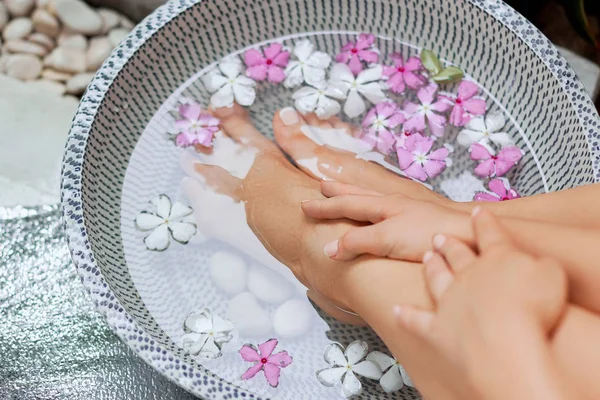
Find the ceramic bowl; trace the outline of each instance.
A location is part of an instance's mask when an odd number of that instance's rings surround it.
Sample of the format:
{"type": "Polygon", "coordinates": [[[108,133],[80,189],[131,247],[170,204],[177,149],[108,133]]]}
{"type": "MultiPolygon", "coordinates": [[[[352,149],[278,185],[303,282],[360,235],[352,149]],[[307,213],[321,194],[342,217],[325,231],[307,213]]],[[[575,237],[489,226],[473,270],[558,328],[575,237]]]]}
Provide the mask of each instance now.
{"type": "MultiPolygon", "coordinates": [[[[220,304],[220,295],[199,272],[211,251],[174,248],[160,255],[150,255],[139,248],[140,238],[133,226],[136,211],[153,196],[172,190],[173,149],[165,151],[151,139],[163,127],[154,120],[168,98],[182,89],[196,74],[233,51],[276,38],[309,35],[317,32],[334,34],[315,36],[321,47],[331,50],[340,46],[335,36],[370,31],[391,47],[397,41],[421,48],[431,49],[446,61],[460,66],[484,87],[519,128],[512,132],[520,145],[528,151],[511,182],[524,195],[554,191],[594,182],[600,177],[600,122],[595,108],[579,79],[554,47],[531,23],[501,1],[475,0],[270,0],[260,1],[232,0],[174,0],[154,12],[127,37],[100,69],[83,98],[69,136],[62,172],[62,201],[64,220],[72,256],[86,289],[117,335],[148,363],[177,384],[196,395],[212,399],[247,398],[309,399],[342,397],[340,390],[326,391],[314,378],[314,371],[323,367],[323,344],[335,341],[345,345],[355,339],[365,340],[374,349],[384,349],[370,330],[345,326],[323,316],[320,333],[310,336],[302,346],[295,345],[294,362],[303,368],[282,372],[281,384],[275,389],[239,379],[247,365],[220,364],[214,360],[205,360],[188,355],[181,347],[182,320],[205,303],[220,304]]],[[[418,398],[417,392],[409,388],[390,394],[382,392],[376,381],[363,382],[362,398],[418,398]]],[[[238,349],[232,349],[223,356],[233,364],[238,349]]],[[[270,116],[278,103],[266,104],[270,116]]],[[[264,129],[268,121],[256,121],[264,129]]]]}

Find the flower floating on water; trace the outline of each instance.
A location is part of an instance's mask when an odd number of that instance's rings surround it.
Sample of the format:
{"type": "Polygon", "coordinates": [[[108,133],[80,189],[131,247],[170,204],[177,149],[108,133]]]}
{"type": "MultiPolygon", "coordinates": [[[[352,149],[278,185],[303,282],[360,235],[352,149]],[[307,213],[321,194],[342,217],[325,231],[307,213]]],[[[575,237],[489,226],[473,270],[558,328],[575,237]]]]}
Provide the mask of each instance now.
{"type": "Polygon", "coordinates": [[[320,383],[328,387],[332,387],[341,382],[342,386],[342,394],[347,398],[360,394],[362,390],[362,385],[356,375],[364,376],[370,379],[380,379],[382,375],[380,367],[375,362],[367,360],[363,360],[367,354],[368,346],[366,342],[357,340],[349,344],[345,351],[343,347],[337,343],[332,343],[327,346],[324,353],[324,359],[331,367],[317,371],[316,376],[320,383]]]}
{"type": "Polygon", "coordinates": [[[273,388],[278,386],[281,369],[290,365],[294,359],[285,351],[272,354],[278,343],[278,339],[271,339],[266,342],[258,345],[258,349],[251,344],[246,344],[238,351],[242,359],[248,362],[255,362],[254,366],[250,367],[242,376],[242,379],[247,380],[253,378],[258,372],[262,370],[267,381],[273,388]]]}
{"type": "Polygon", "coordinates": [[[467,125],[459,134],[457,138],[457,142],[466,147],[470,147],[473,143],[478,143],[486,147],[488,150],[493,151],[491,144],[501,147],[512,145],[513,142],[508,134],[501,131],[504,127],[506,123],[504,115],[499,111],[494,113],[489,113],[485,118],[481,117],[472,119],[467,125]]]}
{"type": "Polygon", "coordinates": [[[381,81],[382,75],[382,67],[378,65],[360,72],[356,78],[351,71],[349,65],[338,63],[333,66],[330,72],[330,84],[341,90],[347,98],[344,107],[344,111],[348,117],[352,118],[357,117],[366,111],[366,106],[363,96],[372,103],[377,104],[385,100],[386,97],[382,89],[382,85],[381,81]]]}
{"type": "Polygon", "coordinates": [[[486,147],[476,143],[471,146],[470,151],[471,160],[480,161],[479,165],[474,170],[475,174],[484,178],[497,176],[500,177],[504,175],[514,166],[520,161],[523,155],[522,151],[518,148],[514,146],[508,146],[499,151],[497,155],[493,155],[486,147]]]}
{"type": "Polygon", "coordinates": [[[176,144],[180,147],[187,147],[192,145],[199,144],[209,148],[212,144],[215,133],[219,131],[220,120],[207,113],[203,113],[200,104],[193,102],[180,104],[178,110],[180,118],[175,123],[177,130],[176,139],[176,144]]]}
{"type": "Polygon", "coordinates": [[[434,82],[418,90],[417,96],[421,103],[421,105],[411,102],[406,102],[404,106],[404,110],[407,115],[407,121],[404,125],[405,129],[413,131],[421,132],[425,130],[427,121],[432,134],[439,137],[443,136],[446,124],[446,118],[438,113],[446,112],[450,108],[450,104],[444,100],[440,100],[436,101],[436,94],[438,86],[434,82]]]}
{"type": "Polygon", "coordinates": [[[221,356],[221,351],[223,344],[229,342],[233,337],[232,332],[234,328],[233,324],[228,320],[217,315],[212,314],[210,310],[205,308],[204,310],[190,314],[186,319],[184,323],[184,330],[186,333],[183,337],[183,349],[195,356],[200,356],[206,358],[217,358],[221,356]]]}
{"type": "Polygon", "coordinates": [[[193,214],[193,209],[178,202],[172,203],[169,197],[165,194],[161,194],[149,202],[156,208],[154,213],[143,211],[136,217],[135,222],[136,227],[142,231],[152,231],[144,240],[148,250],[157,251],[165,251],[169,246],[171,237],[176,241],[182,244],[187,244],[193,235],[196,234],[197,229],[195,223],[187,222],[187,218],[193,214]]]}
{"type": "Polygon", "coordinates": [[[413,385],[404,368],[398,363],[396,359],[378,351],[374,351],[367,356],[367,360],[375,362],[383,372],[383,375],[380,380],[380,384],[386,393],[391,393],[400,390],[405,384],[412,387],[413,385]]]}
{"type": "Polygon", "coordinates": [[[512,189],[507,181],[503,179],[494,179],[489,182],[488,187],[493,193],[485,193],[481,192],[476,194],[474,197],[474,201],[492,202],[497,202],[511,200],[521,197],[516,190],[512,189]]]}
{"type": "Polygon", "coordinates": [[[373,148],[376,147],[381,153],[388,154],[393,150],[396,139],[393,129],[405,122],[405,117],[402,111],[395,102],[387,101],[378,104],[369,111],[363,121],[362,140],[373,148]]]}
{"type": "Polygon", "coordinates": [[[331,84],[323,88],[318,88],[307,86],[301,88],[294,93],[291,98],[295,100],[295,107],[302,113],[314,112],[320,119],[327,119],[339,113],[341,106],[335,99],[343,100],[346,96],[344,92],[331,84]]]}
{"type": "Polygon", "coordinates": [[[402,94],[405,90],[407,86],[412,89],[415,90],[423,86],[427,82],[426,78],[419,73],[423,68],[421,61],[418,57],[410,57],[405,64],[403,57],[399,54],[394,53],[390,57],[394,62],[394,66],[383,66],[383,74],[387,85],[391,91],[398,94],[402,94]]]}
{"type": "Polygon", "coordinates": [[[210,100],[212,106],[216,108],[233,106],[234,101],[243,106],[249,106],[253,104],[256,96],[255,89],[256,82],[243,74],[243,66],[238,57],[229,57],[222,60],[217,67],[205,75],[202,79],[205,86],[209,92],[213,93],[210,100]]]}
{"type": "Polygon", "coordinates": [[[336,61],[339,63],[344,63],[348,65],[352,73],[356,75],[363,70],[362,60],[369,64],[376,63],[379,59],[378,51],[372,47],[375,41],[375,36],[371,34],[360,34],[356,41],[351,41],[342,47],[341,52],[336,57],[336,61]]]}
{"type": "Polygon", "coordinates": [[[293,52],[297,59],[290,61],[285,71],[286,78],[283,85],[289,88],[295,87],[305,82],[312,86],[320,88],[326,86],[326,69],[330,67],[331,57],[327,54],[320,51],[314,51],[314,45],[308,40],[303,40],[296,43],[293,52]]]}
{"type": "Polygon", "coordinates": [[[449,154],[449,150],[445,147],[431,152],[434,140],[417,133],[409,136],[404,143],[404,147],[396,147],[400,169],[413,179],[424,181],[428,178],[434,178],[443,172],[447,165],[447,158],[449,154]]]}
{"type": "Polygon", "coordinates": [[[457,96],[449,93],[440,94],[440,98],[447,100],[452,106],[452,111],[450,116],[449,123],[457,127],[464,126],[470,121],[473,116],[480,116],[484,114],[486,109],[486,103],[483,99],[475,97],[479,91],[479,89],[477,85],[471,81],[463,80],[459,86],[457,96]]]}
{"type": "Polygon", "coordinates": [[[249,49],[244,54],[244,61],[247,66],[246,75],[251,78],[257,81],[262,81],[266,79],[272,83],[281,83],[286,77],[284,69],[288,64],[290,55],[288,51],[283,51],[283,46],[279,43],[273,43],[264,49],[264,55],[258,49],[249,49]]]}
{"type": "Polygon", "coordinates": [[[421,60],[424,67],[429,71],[431,81],[438,83],[449,83],[458,81],[464,77],[464,72],[459,68],[454,66],[444,67],[438,57],[432,52],[428,50],[423,50],[421,54],[421,60]]]}

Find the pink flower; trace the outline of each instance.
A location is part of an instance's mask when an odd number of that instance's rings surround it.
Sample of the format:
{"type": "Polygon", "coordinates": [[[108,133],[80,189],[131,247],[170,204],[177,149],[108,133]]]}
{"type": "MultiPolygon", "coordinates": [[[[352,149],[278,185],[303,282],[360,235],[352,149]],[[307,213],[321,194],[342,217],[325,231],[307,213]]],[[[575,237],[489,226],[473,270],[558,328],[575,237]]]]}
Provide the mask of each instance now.
{"type": "Polygon", "coordinates": [[[397,54],[392,54],[391,57],[394,62],[394,66],[384,66],[383,70],[383,74],[387,79],[387,84],[393,93],[402,94],[405,90],[406,86],[415,90],[423,86],[427,82],[426,78],[419,73],[423,66],[420,59],[417,57],[410,57],[405,64],[401,55],[397,54]]]}
{"type": "Polygon", "coordinates": [[[242,375],[242,379],[247,380],[253,378],[259,371],[263,370],[265,377],[270,385],[274,388],[278,386],[281,369],[286,367],[291,364],[293,360],[285,350],[275,354],[273,352],[278,343],[278,339],[271,339],[266,342],[258,346],[258,350],[251,344],[244,345],[238,352],[245,361],[256,363],[251,367],[242,375]]]}
{"type": "Polygon", "coordinates": [[[430,153],[434,140],[417,133],[411,135],[405,140],[404,147],[397,147],[397,154],[400,168],[410,177],[422,181],[426,181],[427,177],[434,178],[443,172],[446,167],[446,160],[450,151],[446,148],[441,148],[430,153]]]}
{"type": "Polygon", "coordinates": [[[484,114],[486,109],[486,104],[485,100],[475,97],[479,90],[478,86],[471,81],[463,80],[458,88],[458,94],[454,95],[449,93],[440,94],[440,98],[441,98],[449,102],[453,107],[449,122],[453,125],[459,127],[467,125],[473,116],[480,116],[484,114]]]}
{"type": "Polygon", "coordinates": [[[436,93],[438,86],[434,83],[430,83],[429,85],[422,88],[417,92],[417,96],[421,102],[421,105],[410,102],[405,102],[404,110],[408,119],[404,126],[406,130],[421,132],[425,130],[427,121],[432,134],[439,137],[443,136],[446,124],[446,117],[435,112],[444,113],[450,108],[450,104],[445,100],[436,101],[436,93]]]}
{"type": "Polygon", "coordinates": [[[508,182],[505,183],[502,179],[494,179],[489,182],[488,188],[493,192],[493,194],[487,193],[477,193],[474,198],[474,201],[493,202],[497,202],[510,200],[522,197],[515,190],[510,188],[508,182]]]}
{"type": "Polygon", "coordinates": [[[472,160],[481,161],[479,165],[475,169],[475,174],[481,177],[492,177],[496,176],[500,177],[504,175],[514,166],[520,161],[523,155],[520,149],[514,146],[509,146],[505,147],[496,155],[492,155],[488,149],[482,145],[478,144],[473,144],[470,148],[470,155],[472,160]]]}
{"type": "Polygon", "coordinates": [[[283,46],[278,43],[274,43],[264,49],[264,56],[259,50],[253,49],[247,50],[244,54],[244,61],[247,66],[246,75],[251,78],[257,81],[262,81],[268,78],[268,81],[272,83],[281,83],[285,78],[284,68],[288,65],[290,55],[288,51],[283,51],[283,46]]]}
{"type": "Polygon", "coordinates": [[[379,54],[372,46],[375,41],[375,36],[371,34],[360,34],[355,42],[351,41],[342,47],[341,51],[336,57],[336,61],[340,63],[344,63],[348,64],[353,74],[356,75],[363,70],[363,66],[361,60],[370,63],[376,63],[379,59],[379,54]]]}
{"type": "Polygon", "coordinates": [[[405,149],[406,145],[405,144],[407,139],[411,136],[415,134],[419,134],[419,132],[408,130],[403,127],[398,134],[395,135],[396,143],[396,147],[404,147],[405,149]]]}
{"type": "Polygon", "coordinates": [[[396,141],[395,136],[392,130],[405,121],[405,117],[401,109],[394,102],[387,101],[378,104],[369,111],[363,121],[362,140],[373,148],[376,147],[381,152],[388,155],[393,149],[396,141]]]}
{"type": "Polygon", "coordinates": [[[187,147],[192,145],[199,144],[208,147],[212,145],[214,134],[219,131],[220,120],[207,113],[202,113],[202,109],[200,105],[196,103],[188,103],[179,106],[179,113],[182,118],[176,121],[176,127],[179,132],[176,137],[176,145],[180,147],[187,147]]]}

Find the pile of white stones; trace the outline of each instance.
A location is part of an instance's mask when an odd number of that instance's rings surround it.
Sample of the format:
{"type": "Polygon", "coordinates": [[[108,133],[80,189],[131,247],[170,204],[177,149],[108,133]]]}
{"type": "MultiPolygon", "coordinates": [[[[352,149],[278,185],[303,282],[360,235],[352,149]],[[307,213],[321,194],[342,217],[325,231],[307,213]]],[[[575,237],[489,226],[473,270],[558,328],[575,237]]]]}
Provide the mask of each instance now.
{"type": "Polygon", "coordinates": [[[81,95],[92,79],[95,72],[118,44],[124,39],[134,25],[131,21],[124,16],[110,9],[93,9],[81,0],[0,0],[0,29],[2,33],[0,55],[0,72],[18,80],[26,81],[30,85],[61,95],[81,95]]]}

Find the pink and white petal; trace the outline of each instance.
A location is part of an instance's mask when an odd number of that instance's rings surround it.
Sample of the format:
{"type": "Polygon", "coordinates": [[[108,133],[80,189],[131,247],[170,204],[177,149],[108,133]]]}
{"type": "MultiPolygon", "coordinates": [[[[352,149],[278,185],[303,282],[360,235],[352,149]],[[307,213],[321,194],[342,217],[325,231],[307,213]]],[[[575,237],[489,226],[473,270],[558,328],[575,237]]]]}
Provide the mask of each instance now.
{"type": "Polygon", "coordinates": [[[271,339],[263,343],[258,346],[260,355],[265,358],[269,358],[274,350],[278,343],[278,339],[271,339]]]}
{"type": "Polygon", "coordinates": [[[211,104],[214,108],[229,107],[233,106],[234,100],[233,86],[229,84],[226,84],[220,89],[212,95],[210,100],[211,104]]]}
{"type": "Polygon", "coordinates": [[[379,59],[379,54],[376,52],[368,50],[362,50],[358,52],[358,56],[363,60],[368,63],[377,63],[379,59]]]}
{"type": "Polygon", "coordinates": [[[219,357],[221,354],[221,349],[217,343],[215,341],[213,336],[209,336],[201,350],[199,355],[205,358],[209,358],[213,359],[219,357]]]}
{"type": "Polygon", "coordinates": [[[252,87],[256,86],[256,82],[252,79],[243,75],[239,75],[235,80],[236,83],[234,84],[241,85],[245,86],[252,87]]]}
{"type": "Polygon", "coordinates": [[[389,78],[398,72],[397,68],[393,66],[385,66],[385,64],[382,68],[382,78],[385,79],[389,78]]]}
{"type": "Polygon", "coordinates": [[[265,58],[272,59],[274,59],[277,55],[281,53],[283,45],[279,43],[273,43],[264,49],[264,52],[265,58]]]}
{"type": "Polygon", "coordinates": [[[480,116],[484,114],[487,106],[485,100],[477,98],[473,98],[468,100],[463,101],[463,106],[465,110],[469,113],[474,116],[480,116]]]}
{"type": "Polygon", "coordinates": [[[328,364],[336,366],[346,366],[347,360],[345,356],[343,351],[343,347],[337,343],[331,343],[325,348],[324,353],[324,359],[328,364]]]}
{"type": "Polygon", "coordinates": [[[228,83],[228,78],[220,74],[216,71],[210,72],[202,78],[202,81],[207,90],[212,93],[215,92],[228,83]]]}
{"type": "Polygon", "coordinates": [[[320,96],[316,93],[312,93],[303,97],[300,97],[295,100],[295,106],[297,110],[304,114],[312,112],[317,108],[318,101],[319,101],[325,98],[325,96],[320,96]]]}
{"type": "Polygon", "coordinates": [[[138,229],[144,231],[148,231],[154,229],[165,222],[165,218],[162,218],[154,214],[144,211],[143,211],[135,218],[135,224],[138,229]]]}
{"type": "Polygon", "coordinates": [[[352,371],[348,371],[343,379],[342,386],[342,391],[343,395],[347,398],[354,396],[356,396],[360,394],[362,390],[362,385],[355,375],[352,371]]]}
{"type": "Polygon", "coordinates": [[[251,362],[259,362],[262,358],[255,347],[250,344],[246,344],[239,349],[239,353],[244,361],[251,362]]]}
{"type": "Polygon", "coordinates": [[[380,380],[380,384],[386,393],[392,393],[397,391],[401,389],[404,385],[404,383],[398,367],[395,365],[387,371],[380,380]]]}
{"type": "Polygon", "coordinates": [[[405,122],[404,125],[404,129],[408,131],[415,132],[420,132],[424,131],[426,127],[425,120],[425,116],[422,114],[416,114],[405,122]]]}
{"type": "Polygon", "coordinates": [[[161,194],[153,199],[149,202],[156,208],[156,215],[164,219],[166,219],[170,216],[172,204],[170,199],[166,194],[161,194]]]}
{"type": "Polygon", "coordinates": [[[405,369],[402,365],[398,365],[402,378],[404,382],[407,386],[414,387],[414,385],[411,379],[405,369]]]}
{"type": "Polygon", "coordinates": [[[336,115],[340,112],[341,108],[340,104],[336,101],[328,98],[325,96],[319,96],[316,108],[315,113],[319,118],[323,120],[328,119],[335,115],[336,115]]]}
{"type": "Polygon", "coordinates": [[[323,385],[327,387],[332,387],[339,383],[347,370],[345,367],[336,367],[334,368],[328,368],[317,371],[316,376],[318,381],[323,385]]]}
{"type": "Polygon", "coordinates": [[[202,109],[201,105],[197,103],[192,103],[188,104],[184,104],[180,105],[179,110],[179,114],[183,117],[189,120],[197,120],[200,116],[202,109]]]}
{"type": "Polygon", "coordinates": [[[348,65],[353,75],[357,75],[363,70],[363,66],[357,54],[354,54],[350,56],[349,60],[348,65]]]}
{"type": "Polygon", "coordinates": [[[305,65],[302,70],[304,78],[309,85],[319,88],[323,88],[327,86],[326,78],[326,74],[325,69],[305,65]]]}
{"type": "Polygon", "coordinates": [[[243,106],[249,106],[253,104],[256,96],[256,93],[253,87],[237,84],[233,84],[233,92],[235,97],[235,101],[239,104],[243,106]]]}
{"type": "Polygon", "coordinates": [[[485,120],[485,124],[489,132],[497,132],[501,130],[506,124],[506,118],[502,112],[493,112],[495,113],[490,113],[486,116],[485,120]]]}
{"type": "Polygon", "coordinates": [[[433,145],[434,141],[432,138],[426,137],[420,134],[416,134],[411,136],[408,140],[409,146],[414,148],[417,151],[422,154],[428,154],[431,149],[433,145]]]}
{"type": "Polygon", "coordinates": [[[352,371],[357,374],[365,377],[370,379],[379,380],[382,376],[382,372],[379,366],[375,362],[366,360],[368,361],[363,361],[356,364],[352,366],[352,371]]]}
{"type": "Polygon", "coordinates": [[[236,78],[242,71],[243,66],[238,57],[230,57],[225,59],[219,64],[219,68],[221,71],[227,78],[232,79],[236,78]]]}
{"type": "Polygon", "coordinates": [[[378,65],[371,68],[369,68],[363,71],[357,76],[356,81],[359,84],[363,85],[370,82],[375,82],[380,80],[382,76],[382,66],[378,65]]]}
{"type": "Polygon", "coordinates": [[[460,104],[456,104],[453,109],[450,116],[449,121],[450,124],[454,126],[460,127],[465,125],[467,121],[465,121],[464,116],[465,112],[463,108],[460,104]]]}
{"type": "Polygon", "coordinates": [[[184,148],[190,146],[193,144],[194,139],[193,135],[189,135],[188,132],[184,132],[176,136],[176,146],[184,148]]]}
{"type": "Polygon", "coordinates": [[[195,235],[197,231],[196,225],[192,223],[184,222],[177,222],[173,223],[169,223],[169,229],[173,239],[182,244],[187,244],[193,235],[195,235]]]}
{"type": "Polygon", "coordinates": [[[377,104],[381,102],[386,100],[386,96],[382,89],[382,85],[376,81],[371,83],[363,84],[358,87],[358,91],[373,104],[377,104]]]}
{"type": "Polygon", "coordinates": [[[170,236],[168,226],[165,224],[163,224],[154,229],[144,240],[144,242],[148,250],[157,251],[164,251],[169,247],[170,243],[170,236]]]}
{"type": "Polygon", "coordinates": [[[259,362],[253,366],[248,369],[242,376],[241,378],[244,380],[248,380],[252,378],[259,372],[263,369],[263,364],[259,362]]]}
{"type": "Polygon", "coordinates": [[[469,130],[481,132],[485,132],[487,129],[485,121],[483,117],[477,117],[479,118],[474,118],[467,124],[466,128],[469,130]]]}
{"type": "Polygon", "coordinates": [[[482,162],[475,168],[474,173],[478,176],[483,178],[492,177],[495,175],[496,169],[496,165],[495,160],[491,159],[482,162]]]}
{"type": "MultiPolygon", "coordinates": [[[[419,108],[419,105],[415,103],[411,102],[406,102],[405,101],[403,111],[404,109],[405,114],[411,116],[417,112],[419,108]]],[[[423,130],[425,127],[426,126],[423,126],[423,130]]]]}
{"type": "Polygon", "coordinates": [[[440,137],[444,135],[445,128],[446,124],[446,118],[438,114],[432,112],[427,115],[428,122],[431,132],[434,135],[440,137]]]}
{"type": "Polygon", "coordinates": [[[212,116],[213,115],[207,114],[201,114],[198,119],[198,121],[201,126],[208,127],[215,127],[219,125],[220,123],[220,119],[212,116]]]}
{"type": "Polygon", "coordinates": [[[407,71],[402,74],[406,83],[411,89],[415,90],[421,87],[426,83],[426,79],[421,75],[408,71],[407,71]]]}
{"type": "Polygon", "coordinates": [[[281,373],[281,369],[278,367],[274,365],[269,364],[265,364],[264,367],[264,374],[266,379],[270,386],[275,387],[277,387],[279,382],[279,378],[281,373]]]}
{"type": "Polygon", "coordinates": [[[273,58],[273,64],[274,64],[280,67],[285,67],[289,64],[290,53],[286,51],[282,51],[273,58]]]}
{"type": "Polygon", "coordinates": [[[397,109],[395,113],[387,120],[388,127],[391,128],[395,128],[406,121],[406,117],[402,111],[398,109],[397,109]]]}
{"type": "Polygon", "coordinates": [[[382,130],[379,134],[377,141],[377,147],[380,152],[386,155],[390,154],[394,147],[396,140],[393,134],[388,130],[382,130]]]}
{"type": "Polygon", "coordinates": [[[509,191],[508,189],[508,196],[507,196],[510,200],[519,198],[521,197],[519,193],[514,189],[510,189],[509,191]]]}
{"type": "Polygon", "coordinates": [[[348,96],[346,96],[346,92],[340,88],[334,85],[329,85],[324,91],[325,95],[332,98],[339,99],[344,99],[348,96]]]}
{"type": "Polygon", "coordinates": [[[428,160],[430,161],[426,161],[423,165],[423,168],[428,176],[431,178],[434,178],[441,174],[446,168],[446,164],[444,161],[434,160],[428,160]]]}
{"type": "Polygon", "coordinates": [[[205,334],[194,333],[190,333],[183,336],[182,341],[182,348],[189,353],[193,355],[198,355],[202,350],[209,338],[209,335],[205,334]]]}
{"type": "Polygon", "coordinates": [[[362,125],[364,128],[371,126],[375,121],[378,115],[376,107],[372,107],[368,112],[363,120],[362,125]]]}
{"type": "Polygon", "coordinates": [[[175,125],[176,129],[180,132],[183,132],[187,130],[191,127],[192,123],[187,119],[181,119],[183,120],[179,120],[175,121],[175,125]]]}
{"type": "Polygon", "coordinates": [[[343,52],[344,48],[342,48],[342,51],[336,55],[335,59],[337,63],[344,63],[348,62],[350,58],[352,53],[351,53],[348,51],[344,51],[343,52]]]}
{"type": "Polygon", "coordinates": [[[314,50],[314,46],[310,40],[305,39],[295,43],[294,49],[293,51],[296,56],[300,61],[304,61],[308,60],[311,55],[312,55],[314,50]]]}
{"type": "Polygon", "coordinates": [[[404,66],[407,72],[408,71],[414,71],[422,69],[422,64],[421,60],[417,57],[413,57],[409,58],[404,66]]]}
{"type": "Polygon", "coordinates": [[[371,34],[367,34],[363,33],[358,36],[355,47],[360,50],[370,47],[375,41],[375,36],[371,34]]]}
{"type": "Polygon", "coordinates": [[[395,93],[400,94],[404,92],[406,88],[406,86],[404,80],[403,74],[402,74],[398,72],[394,74],[390,76],[390,77],[385,83],[390,90],[395,93]]]}
{"type": "Polygon", "coordinates": [[[426,181],[427,177],[427,175],[423,167],[417,162],[415,162],[407,168],[403,170],[409,177],[422,181],[426,181]]]}
{"type": "Polygon", "coordinates": [[[281,352],[274,354],[273,354],[269,357],[267,362],[270,364],[276,365],[280,368],[284,368],[288,366],[293,362],[293,358],[286,352],[288,351],[281,351],[281,352]]]}
{"type": "Polygon", "coordinates": [[[436,150],[429,154],[428,159],[432,160],[441,161],[445,161],[447,158],[450,152],[448,148],[444,147],[440,148],[440,149],[436,150]]]}
{"type": "Polygon", "coordinates": [[[504,181],[500,179],[494,179],[490,181],[488,186],[490,190],[491,190],[495,193],[502,198],[506,196],[507,194],[507,188],[505,185],[504,181]]]}
{"type": "Polygon", "coordinates": [[[382,119],[386,119],[394,114],[398,109],[398,107],[394,102],[390,101],[385,101],[387,102],[382,102],[376,105],[375,109],[378,116],[382,118],[382,119]]]}
{"type": "Polygon", "coordinates": [[[363,132],[361,137],[360,138],[361,142],[365,144],[365,145],[368,149],[372,150],[376,147],[378,140],[376,133],[370,130],[369,131],[363,132]]]}
{"type": "Polygon", "coordinates": [[[377,351],[373,351],[367,355],[366,359],[374,362],[380,367],[381,371],[384,371],[396,364],[396,360],[392,357],[391,357],[384,353],[377,351]]]}
{"type": "Polygon", "coordinates": [[[347,64],[337,63],[332,66],[330,73],[330,76],[333,77],[336,82],[340,81],[348,83],[354,81],[355,77],[350,68],[347,64]]]}
{"type": "Polygon", "coordinates": [[[267,76],[267,65],[265,64],[260,64],[247,68],[246,72],[246,76],[247,76],[254,80],[259,81],[265,80],[267,76]]]}
{"type": "Polygon", "coordinates": [[[487,193],[477,193],[474,197],[474,201],[491,202],[499,202],[500,198],[491,194],[487,193]]]}
{"type": "Polygon", "coordinates": [[[348,117],[353,118],[360,116],[361,114],[365,112],[366,108],[365,102],[356,90],[350,90],[348,97],[344,105],[344,111],[348,117]]]}
{"type": "Polygon", "coordinates": [[[393,61],[396,68],[404,66],[404,60],[401,54],[397,53],[393,53],[389,56],[392,61],[393,61]]]}
{"type": "Polygon", "coordinates": [[[489,160],[490,159],[492,155],[485,146],[483,146],[477,143],[476,143],[471,146],[469,150],[471,159],[475,161],[485,160],[489,160]]]}
{"type": "Polygon", "coordinates": [[[461,100],[466,100],[471,98],[477,94],[479,90],[479,88],[476,84],[472,82],[467,80],[463,80],[460,84],[458,88],[458,98],[463,99],[461,100]]]}
{"type": "Polygon", "coordinates": [[[445,98],[441,97],[439,101],[437,101],[431,105],[431,109],[435,111],[443,113],[446,112],[452,108],[454,104],[454,102],[445,98]]]}
{"type": "Polygon", "coordinates": [[[306,65],[320,69],[324,69],[328,68],[332,60],[331,56],[325,53],[320,51],[316,51],[310,56],[306,62],[306,65]]]}
{"type": "Polygon", "coordinates": [[[213,315],[213,330],[216,332],[222,333],[226,333],[231,331],[235,328],[232,322],[228,320],[217,315],[213,315]]]}
{"type": "Polygon", "coordinates": [[[278,67],[271,66],[268,70],[268,81],[271,83],[278,83],[282,82],[285,78],[285,74],[282,68],[278,67]]]}
{"type": "Polygon", "coordinates": [[[485,136],[483,132],[469,129],[464,129],[457,135],[457,142],[461,145],[467,147],[471,146],[472,144],[480,142],[485,136]]]}
{"type": "Polygon", "coordinates": [[[497,159],[495,163],[495,172],[496,176],[501,177],[505,175],[509,170],[515,166],[515,164],[516,163],[505,160],[497,159]]]}
{"type": "Polygon", "coordinates": [[[174,202],[172,206],[168,218],[169,220],[174,221],[179,219],[190,215],[193,213],[193,209],[190,207],[178,202],[174,202]]]}
{"type": "Polygon", "coordinates": [[[245,64],[249,67],[257,66],[258,65],[264,64],[266,63],[266,59],[260,51],[256,49],[248,49],[244,54],[244,60],[245,64]]]}
{"type": "Polygon", "coordinates": [[[406,149],[400,147],[398,148],[397,149],[397,153],[400,169],[404,170],[408,168],[415,162],[414,159],[414,155],[406,149]]]}
{"type": "Polygon", "coordinates": [[[428,85],[423,87],[417,92],[417,96],[423,105],[431,105],[434,101],[436,92],[438,88],[438,87],[435,83],[431,83],[428,85]]]}
{"type": "Polygon", "coordinates": [[[205,308],[201,311],[192,313],[185,319],[184,326],[184,331],[189,332],[203,333],[207,333],[213,329],[212,316],[210,310],[205,308]]]}
{"type": "Polygon", "coordinates": [[[497,133],[493,133],[488,136],[489,140],[494,143],[501,147],[504,147],[514,145],[514,143],[508,134],[504,132],[499,132],[497,133]]]}
{"type": "Polygon", "coordinates": [[[517,147],[513,146],[509,146],[504,148],[498,153],[498,159],[514,164],[518,163],[521,159],[523,155],[521,150],[517,147]]]}

